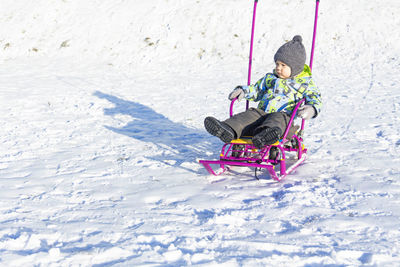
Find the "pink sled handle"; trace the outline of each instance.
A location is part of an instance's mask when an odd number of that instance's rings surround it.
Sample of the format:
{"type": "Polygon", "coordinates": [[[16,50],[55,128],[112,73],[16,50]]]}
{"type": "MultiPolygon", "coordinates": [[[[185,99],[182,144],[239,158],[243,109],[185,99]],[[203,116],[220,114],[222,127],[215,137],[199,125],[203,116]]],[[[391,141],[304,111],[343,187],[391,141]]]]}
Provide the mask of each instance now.
{"type": "MultiPolygon", "coordinates": [[[[258,1],[259,0],[255,0],[254,3],[253,13],[252,28],[251,36],[250,49],[249,59],[248,78],[248,83],[246,84],[250,85],[251,83],[251,77],[252,55],[253,49],[254,33],[255,23],[256,9],[258,1]]],[[[318,12],[320,0],[316,0],[315,16],[314,20],[314,24],[313,35],[311,52],[310,59],[310,69],[312,70],[313,61],[314,57],[315,44],[317,27],[318,17],[318,12]]],[[[230,108],[230,117],[234,116],[233,115],[233,108],[234,104],[237,99],[238,98],[236,98],[231,101],[230,108]]],[[[303,130],[305,125],[305,121],[306,120],[302,119],[301,130],[303,130]]],[[[246,104],[246,111],[249,107],[249,102],[247,99],[246,104]]],[[[296,106],[295,110],[293,111],[294,115],[297,111],[298,107],[296,106]]],[[[301,102],[305,101],[303,99],[301,102]]]]}

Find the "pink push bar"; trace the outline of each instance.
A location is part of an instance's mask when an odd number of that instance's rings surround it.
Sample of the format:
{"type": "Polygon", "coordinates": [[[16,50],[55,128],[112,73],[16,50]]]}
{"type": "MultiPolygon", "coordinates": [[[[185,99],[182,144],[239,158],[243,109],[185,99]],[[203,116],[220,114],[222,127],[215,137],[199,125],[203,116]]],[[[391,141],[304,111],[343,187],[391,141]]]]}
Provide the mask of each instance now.
{"type": "MultiPolygon", "coordinates": [[[[250,85],[251,83],[251,76],[252,58],[253,51],[254,35],[255,23],[256,11],[258,0],[255,0],[254,2],[253,15],[252,24],[251,37],[250,46],[249,59],[248,76],[248,80],[247,85],[250,85]]],[[[246,111],[249,107],[249,101],[246,101],[246,111]]]]}
{"type": "Polygon", "coordinates": [[[317,24],[318,16],[318,12],[319,4],[320,0],[316,0],[315,16],[314,23],[313,38],[312,42],[312,46],[310,58],[310,69],[312,70],[313,61],[314,55],[315,44],[316,36],[317,24]]]}

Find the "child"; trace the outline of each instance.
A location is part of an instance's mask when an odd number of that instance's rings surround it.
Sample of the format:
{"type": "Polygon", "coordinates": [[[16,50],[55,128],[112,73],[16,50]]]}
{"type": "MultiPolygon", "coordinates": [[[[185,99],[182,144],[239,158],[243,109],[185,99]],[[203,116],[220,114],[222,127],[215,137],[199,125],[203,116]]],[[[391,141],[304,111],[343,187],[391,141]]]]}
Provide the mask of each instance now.
{"type": "Polygon", "coordinates": [[[252,136],[253,145],[258,149],[276,142],[282,137],[288,125],[292,111],[298,102],[305,97],[306,98],[305,105],[298,109],[297,116],[306,119],[315,118],[319,113],[322,107],[321,96],[319,91],[311,76],[311,71],[309,66],[305,65],[306,55],[301,36],[297,35],[293,37],[293,39],[280,47],[274,56],[274,60],[276,65],[273,73],[268,73],[254,85],[246,86],[238,86],[230,93],[228,98],[231,100],[238,98],[239,101],[244,98],[248,100],[259,101],[258,108],[250,108],[244,112],[236,114],[224,121],[220,121],[213,117],[209,117],[205,118],[204,123],[206,130],[211,134],[219,138],[226,143],[242,136],[252,136]]]}

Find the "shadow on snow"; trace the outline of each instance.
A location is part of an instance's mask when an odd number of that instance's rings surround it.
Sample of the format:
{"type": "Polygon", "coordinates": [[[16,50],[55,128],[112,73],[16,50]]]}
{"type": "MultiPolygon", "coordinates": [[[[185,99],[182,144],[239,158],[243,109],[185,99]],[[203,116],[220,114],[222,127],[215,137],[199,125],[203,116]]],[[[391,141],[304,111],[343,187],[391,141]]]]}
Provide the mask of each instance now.
{"type": "Polygon", "coordinates": [[[215,147],[215,151],[218,151],[221,144],[210,135],[201,130],[189,128],[181,124],[172,121],[163,115],[146,106],[136,102],[129,101],[107,94],[98,91],[93,94],[99,98],[107,100],[115,105],[113,108],[104,108],[104,114],[110,116],[114,116],[118,114],[127,115],[132,117],[132,121],[120,128],[105,126],[108,129],[119,134],[125,135],[140,141],[152,143],[159,147],[162,152],[161,155],[146,157],[149,159],[158,161],[168,165],[181,168],[195,173],[202,174],[206,173],[203,169],[196,171],[187,167],[182,166],[183,162],[196,163],[197,159],[206,157],[205,152],[211,147],[215,147]]]}

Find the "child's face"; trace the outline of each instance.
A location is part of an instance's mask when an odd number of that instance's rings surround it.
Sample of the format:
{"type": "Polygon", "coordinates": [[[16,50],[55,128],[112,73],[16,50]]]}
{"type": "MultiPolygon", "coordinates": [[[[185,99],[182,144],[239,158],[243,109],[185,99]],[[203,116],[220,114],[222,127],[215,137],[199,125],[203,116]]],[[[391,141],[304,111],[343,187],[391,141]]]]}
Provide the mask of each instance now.
{"type": "Polygon", "coordinates": [[[276,65],[275,70],[278,77],[282,79],[286,79],[290,77],[291,75],[291,68],[289,66],[282,62],[278,60],[277,62],[276,60],[276,65]]]}

